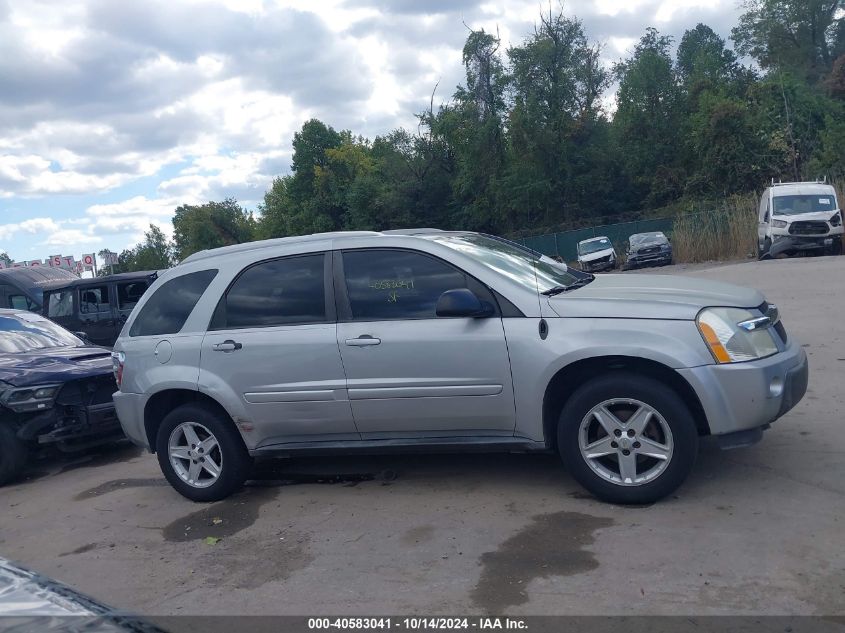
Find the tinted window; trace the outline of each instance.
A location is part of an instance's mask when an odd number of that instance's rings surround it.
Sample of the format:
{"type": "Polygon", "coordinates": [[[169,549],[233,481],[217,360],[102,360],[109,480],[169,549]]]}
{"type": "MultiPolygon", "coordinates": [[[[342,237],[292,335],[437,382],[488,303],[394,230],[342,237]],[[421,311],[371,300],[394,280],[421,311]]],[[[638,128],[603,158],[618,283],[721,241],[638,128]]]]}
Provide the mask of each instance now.
{"type": "Polygon", "coordinates": [[[107,285],[79,288],[80,300],[80,312],[87,314],[110,311],[109,296],[109,290],[107,285]]]}
{"type": "Polygon", "coordinates": [[[129,336],[144,336],[176,333],[182,328],[191,312],[202,295],[217,273],[216,269],[186,274],[167,281],[158,288],[141,309],[130,329],[129,336]]]}
{"type": "Polygon", "coordinates": [[[447,290],[467,287],[467,279],[465,274],[437,259],[418,253],[405,251],[369,250],[345,252],[343,258],[347,289],[353,318],[370,320],[436,318],[435,305],[440,295],[447,290]]]}
{"type": "Polygon", "coordinates": [[[33,310],[37,307],[29,298],[24,295],[18,294],[8,295],[9,305],[10,308],[24,310],[33,310]]]}
{"type": "Polygon", "coordinates": [[[73,293],[70,289],[49,294],[47,313],[50,318],[70,316],[73,314],[72,297],[73,293]]]}
{"type": "Polygon", "coordinates": [[[319,254],[268,261],[250,267],[239,276],[227,293],[221,306],[220,327],[228,328],[257,327],[326,321],[324,273],[324,254],[319,254]]]}
{"type": "Polygon", "coordinates": [[[132,310],[148,287],[146,281],[135,281],[133,282],[126,282],[117,284],[116,286],[118,305],[119,310],[132,310]]]}

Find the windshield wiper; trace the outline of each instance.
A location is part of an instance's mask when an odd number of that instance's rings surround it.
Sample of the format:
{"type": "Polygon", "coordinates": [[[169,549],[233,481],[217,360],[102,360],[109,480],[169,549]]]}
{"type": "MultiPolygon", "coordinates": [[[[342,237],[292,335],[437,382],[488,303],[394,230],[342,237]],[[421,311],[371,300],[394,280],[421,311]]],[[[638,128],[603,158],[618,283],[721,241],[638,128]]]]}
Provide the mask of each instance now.
{"type": "Polygon", "coordinates": [[[575,281],[567,286],[555,286],[541,293],[546,296],[553,296],[572,290],[583,287],[590,283],[595,279],[595,275],[589,275],[589,276],[575,281]]]}

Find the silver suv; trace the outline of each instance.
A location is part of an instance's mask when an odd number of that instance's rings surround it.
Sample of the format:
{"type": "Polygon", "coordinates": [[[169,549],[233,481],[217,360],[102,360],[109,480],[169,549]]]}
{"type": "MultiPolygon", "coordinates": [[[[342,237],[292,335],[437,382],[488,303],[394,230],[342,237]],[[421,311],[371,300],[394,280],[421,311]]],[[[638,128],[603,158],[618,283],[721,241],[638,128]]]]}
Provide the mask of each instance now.
{"type": "Polygon", "coordinates": [[[802,347],[788,338],[775,309],[757,290],[689,278],[639,275],[593,275],[576,271],[515,243],[475,233],[421,230],[335,233],[249,243],[196,253],[158,278],[130,316],[115,346],[113,359],[119,390],[113,398],[125,433],[136,443],[156,453],[165,478],[183,495],[195,501],[216,501],[234,492],[249,477],[253,457],[405,450],[558,451],[573,477],[599,498],[619,503],[648,503],[669,494],[682,483],[693,465],[700,435],[717,435],[725,448],[759,441],[763,429],[803,398],[809,369],[802,347]]]}

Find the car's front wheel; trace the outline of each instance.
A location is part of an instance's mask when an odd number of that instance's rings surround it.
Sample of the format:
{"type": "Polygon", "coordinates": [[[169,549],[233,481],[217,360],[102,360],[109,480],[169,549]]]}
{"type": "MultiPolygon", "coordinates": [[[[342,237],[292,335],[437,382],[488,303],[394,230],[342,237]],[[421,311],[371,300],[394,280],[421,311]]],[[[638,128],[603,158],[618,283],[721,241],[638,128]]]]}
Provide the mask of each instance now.
{"type": "Polygon", "coordinates": [[[657,380],[631,373],[620,371],[596,378],[581,386],[567,401],[560,415],[557,438],[560,454],[573,477],[590,492],[603,500],[624,504],[642,504],[655,502],[676,490],[687,477],[694,463],[698,446],[697,428],[689,409],[675,392],[657,380]]]}
{"type": "Polygon", "coordinates": [[[230,419],[213,408],[200,404],[189,404],[178,407],[165,417],[157,433],[156,451],[161,469],[168,482],[181,494],[192,501],[207,502],[221,500],[234,492],[243,485],[251,469],[252,461],[240,436],[230,419]]]}

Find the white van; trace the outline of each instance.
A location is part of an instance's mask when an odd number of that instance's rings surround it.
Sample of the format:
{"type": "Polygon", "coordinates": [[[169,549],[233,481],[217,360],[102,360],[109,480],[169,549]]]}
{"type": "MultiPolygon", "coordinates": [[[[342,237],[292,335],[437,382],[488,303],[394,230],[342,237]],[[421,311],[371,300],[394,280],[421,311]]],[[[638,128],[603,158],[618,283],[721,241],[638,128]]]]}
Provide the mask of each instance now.
{"type": "Polygon", "coordinates": [[[782,254],[793,254],[804,251],[822,250],[829,254],[840,254],[842,249],[843,220],[834,187],[822,182],[796,182],[792,183],[775,183],[765,190],[759,204],[758,223],[758,254],[761,259],[769,258],[782,254]]]}

